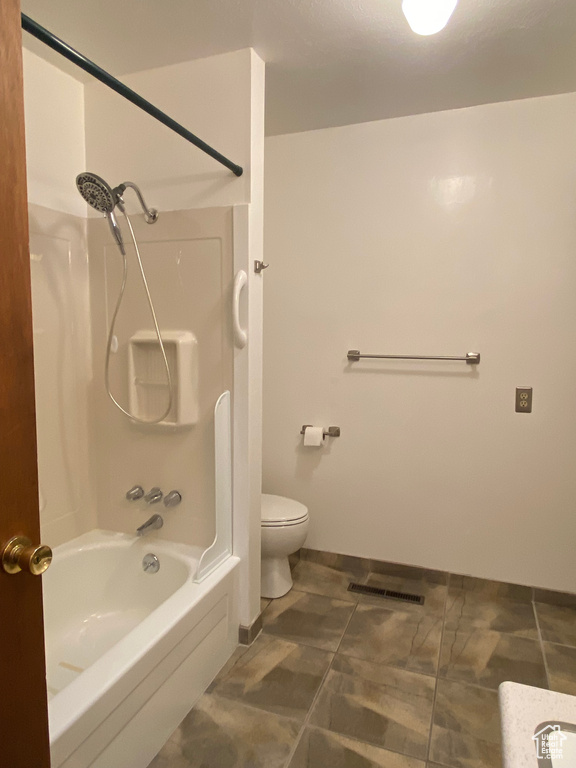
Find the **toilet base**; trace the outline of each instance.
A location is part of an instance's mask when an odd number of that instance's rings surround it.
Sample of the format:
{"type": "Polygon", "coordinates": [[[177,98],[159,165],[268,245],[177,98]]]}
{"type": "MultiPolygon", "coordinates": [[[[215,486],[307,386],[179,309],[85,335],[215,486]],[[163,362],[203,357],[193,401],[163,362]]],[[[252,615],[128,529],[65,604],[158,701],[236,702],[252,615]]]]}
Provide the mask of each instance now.
{"type": "Polygon", "coordinates": [[[261,597],[275,599],[283,596],[289,592],[293,585],[288,556],[278,557],[262,558],[261,565],[261,597]]]}

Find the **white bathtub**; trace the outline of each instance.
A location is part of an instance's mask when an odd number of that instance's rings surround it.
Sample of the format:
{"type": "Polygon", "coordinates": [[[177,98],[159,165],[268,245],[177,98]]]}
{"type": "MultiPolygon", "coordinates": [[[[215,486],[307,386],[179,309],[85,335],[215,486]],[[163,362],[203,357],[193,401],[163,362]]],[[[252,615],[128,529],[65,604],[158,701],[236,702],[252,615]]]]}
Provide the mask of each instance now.
{"type": "Polygon", "coordinates": [[[200,584],[192,582],[201,550],[157,540],[153,535],[142,538],[104,531],[93,531],[55,549],[53,564],[43,577],[50,736],[53,768],[145,768],[217,673],[237,646],[238,626],[235,595],[238,558],[230,557],[200,584]],[[156,554],[161,564],[156,574],[143,572],[142,560],[146,553],[156,554]]]}

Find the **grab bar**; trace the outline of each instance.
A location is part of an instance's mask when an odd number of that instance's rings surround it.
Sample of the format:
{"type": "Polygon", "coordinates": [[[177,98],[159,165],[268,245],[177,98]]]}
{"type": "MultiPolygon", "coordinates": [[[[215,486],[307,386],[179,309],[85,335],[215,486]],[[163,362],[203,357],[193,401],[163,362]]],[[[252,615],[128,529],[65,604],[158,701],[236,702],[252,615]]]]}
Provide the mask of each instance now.
{"type": "Polygon", "coordinates": [[[233,327],[236,346],[241,349],[245,347],[247,342],[247,332],[241,327],[240,320],[240,295],[243,288],[247,283],[247,273],[243,270],[239,270],[235,277],[233,289],[233,327]]]}
{"type": "Polygon", "coordinates": [[[480,363],[480,353],[467,353],[466,356],[425,356],[403,355],[381,355],[361,354],[359,350],[348,350],[347,357],[351,362],[366,358],[371,359],[394,359],[417,360],[463,361],[471,365],[476,365],[480,363]]]}

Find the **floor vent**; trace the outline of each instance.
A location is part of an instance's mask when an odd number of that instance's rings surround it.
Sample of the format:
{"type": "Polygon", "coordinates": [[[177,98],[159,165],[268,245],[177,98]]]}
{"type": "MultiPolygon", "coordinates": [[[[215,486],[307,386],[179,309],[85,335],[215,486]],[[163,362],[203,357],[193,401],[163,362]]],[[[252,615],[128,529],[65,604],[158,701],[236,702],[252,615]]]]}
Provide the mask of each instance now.
{"type": "Polygon", "coordinates": [[[397,600],[414,604],[424,605],[424,596],[410,593],[406,593],[377,587],[368,586],[353,582],[349,582],[348,591],[367,595],[380,597],[397,600]]]}

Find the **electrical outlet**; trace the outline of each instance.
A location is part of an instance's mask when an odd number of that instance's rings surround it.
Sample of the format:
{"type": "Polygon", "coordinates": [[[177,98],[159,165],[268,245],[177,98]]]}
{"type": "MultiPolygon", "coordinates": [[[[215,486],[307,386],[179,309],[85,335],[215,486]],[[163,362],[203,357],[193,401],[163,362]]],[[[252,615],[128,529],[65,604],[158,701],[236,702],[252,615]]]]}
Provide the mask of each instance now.
{"type": "Polygon", "coordinates": [[[516,387],[515,411],[519,413],[531,413],[532,409],[532,395],[533,391],[531,387],[516,387]]]}

